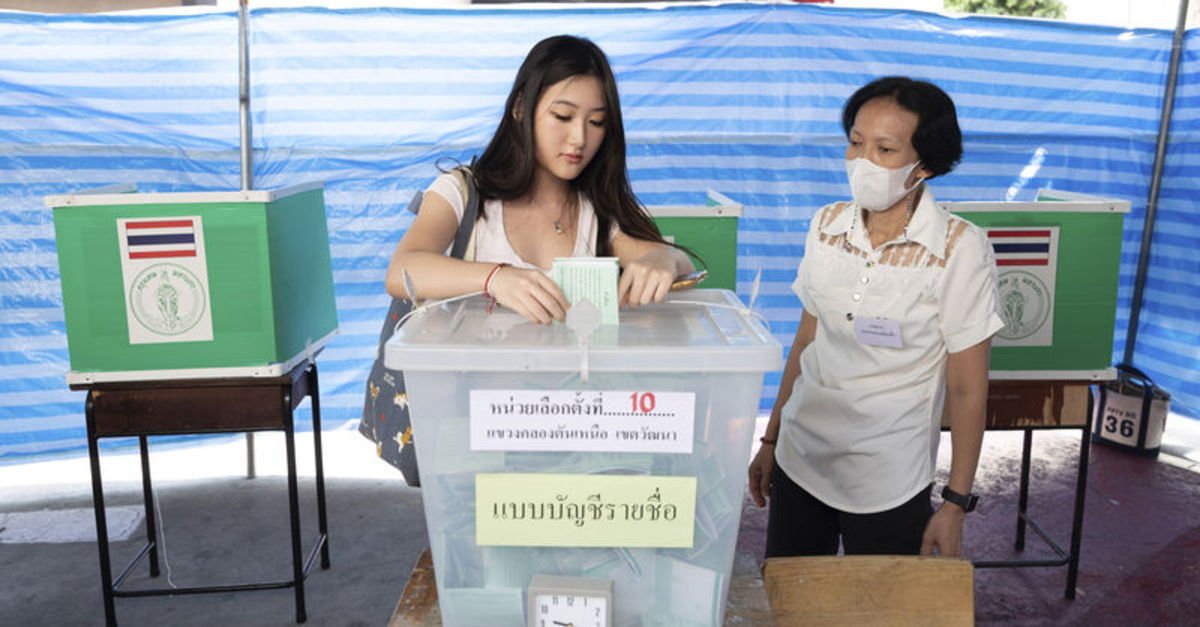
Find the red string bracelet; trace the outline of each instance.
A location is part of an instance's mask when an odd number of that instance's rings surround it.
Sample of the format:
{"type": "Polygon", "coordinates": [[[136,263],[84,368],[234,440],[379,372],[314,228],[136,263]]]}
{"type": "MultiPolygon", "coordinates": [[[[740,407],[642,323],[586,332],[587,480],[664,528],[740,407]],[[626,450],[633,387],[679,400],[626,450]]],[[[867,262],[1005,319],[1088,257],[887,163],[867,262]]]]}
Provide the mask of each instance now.
{"type": "Polygon", "coordinates": [[[502,268],[511,264],[506,263],[497,263],[489,272],[485,280],[483,288],[483,296],[488,300],[487,313],[490,314],[496,301],[495,296],[490,291],[490,282],[501,267],[502,268]]]}

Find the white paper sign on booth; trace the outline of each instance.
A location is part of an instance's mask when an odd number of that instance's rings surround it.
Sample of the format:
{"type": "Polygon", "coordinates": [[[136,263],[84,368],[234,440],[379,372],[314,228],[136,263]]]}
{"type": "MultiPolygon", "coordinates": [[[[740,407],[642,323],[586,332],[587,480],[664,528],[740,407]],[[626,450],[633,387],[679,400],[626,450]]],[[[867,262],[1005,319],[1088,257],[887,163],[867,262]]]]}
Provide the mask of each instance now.
{"type": "Polygon", "coordinates": [[[117,219],[117,224],[130,344],[169,343],[213,340],[210,293],[207,270],[202,219],[198,216],[127,219],[117,219]]]}
{"type": "Polygon", "coordinates": [[[1010,227],[985,229],[994,250],[999,277],[998,287],[1001,312],[1005,325],[993,339],[993,346],[1053,346],[1055,292],[1058,255],[1059,227],[1010,227]]]}

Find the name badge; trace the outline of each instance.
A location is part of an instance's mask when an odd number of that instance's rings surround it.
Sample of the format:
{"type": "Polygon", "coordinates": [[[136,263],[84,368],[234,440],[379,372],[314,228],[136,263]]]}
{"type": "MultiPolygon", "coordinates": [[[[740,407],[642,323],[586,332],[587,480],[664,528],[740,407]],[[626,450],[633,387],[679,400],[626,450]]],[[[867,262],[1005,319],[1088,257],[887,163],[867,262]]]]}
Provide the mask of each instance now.
{"type": "Polygon", "coordinates": [[[903,348],[900,324],[897,320],[882,318],[855,317],[855,331],[858,341],[865,345],[898,348],[903,348]]]}

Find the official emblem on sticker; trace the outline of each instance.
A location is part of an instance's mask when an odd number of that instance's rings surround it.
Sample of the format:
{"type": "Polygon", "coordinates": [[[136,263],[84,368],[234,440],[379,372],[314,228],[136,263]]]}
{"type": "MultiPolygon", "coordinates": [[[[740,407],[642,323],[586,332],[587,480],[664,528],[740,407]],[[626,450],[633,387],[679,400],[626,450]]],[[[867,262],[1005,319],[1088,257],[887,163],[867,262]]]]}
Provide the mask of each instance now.
{"type": "Polygon", "coordinates": [[[1037,332],[1047,321],[1051,303],[1049,291],[1043,281],[1031,273],[1020,271],[1011,271],[1000,275],[998,288],[1001,306],[1001,314],[1006,326],[996,334],[1003,339],[1016,340],[1028,337],[1037,332]]]}
{"type": "Polygon", "coordinates": [[[176,264],[156,264],[141,271],[133,280],[129,295],[131,309],[137,322],[146,329],[161,335],[180,335],[190,330],[201,320],[206,308],[206,293],[199,279],[188,269],[176,264]]]}

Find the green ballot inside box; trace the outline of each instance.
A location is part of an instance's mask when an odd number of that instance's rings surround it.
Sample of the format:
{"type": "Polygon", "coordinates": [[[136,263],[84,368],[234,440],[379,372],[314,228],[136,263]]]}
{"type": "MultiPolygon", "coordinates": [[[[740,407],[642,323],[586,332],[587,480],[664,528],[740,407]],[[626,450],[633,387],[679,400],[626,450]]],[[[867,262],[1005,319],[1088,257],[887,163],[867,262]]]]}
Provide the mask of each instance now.
{"type": "Polygon", "coordinates": [[[66,378],[72,385],[108,381],[279,375],[316,352],[337,332],[337,321],[322,187],[316,183],[274,190],[178,193],[87,193],[45,198],[53,211],[71,370],[66,378]]]}

